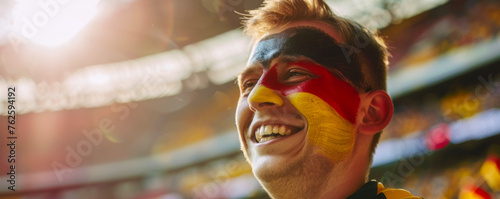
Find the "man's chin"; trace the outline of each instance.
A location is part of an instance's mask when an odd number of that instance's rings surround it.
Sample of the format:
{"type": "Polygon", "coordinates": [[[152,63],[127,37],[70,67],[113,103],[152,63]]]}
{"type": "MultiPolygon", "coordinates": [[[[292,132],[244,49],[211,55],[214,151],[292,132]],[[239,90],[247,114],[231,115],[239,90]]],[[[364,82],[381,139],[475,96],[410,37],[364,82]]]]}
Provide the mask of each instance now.
{"type": "Polygon", "coordinates": [[[252,171],[260,183],[268,193],[274,197],[281,197],[285,198],[296,197],[300,195],[311,196],[312,192],[316,191],[321,189],[322,184],[330,173],[334,168],[333,162],[329,159],[321,155],[318,154],[295,159],[275,158],[267,158],[264,160],[254,161],[252,167],[252,171]],[[286,193],[285,196],[281,194],[286,193]]]}
{"type": "Polygon", "coordinates": [[[307,146],[303,146],[298,152],[294,154],[278,155],[256,155],[256,153],[250,157],[252,170],[253,174],[261,181],[269,182],[278,179],[293,179],[295,175],[300,175],[300,171],[306,168],[302,167],[309,167],[308,164],[310,164],[312,156],[318,156],[317,152],[311,148],[307,146]]]}
{"type": "Polygon", "coordinates": [[[257,160],[252,162],[252,170],[254,174],[260,181],[269,182],[278,179],[288,177],[292,174],[293,170],[295,170],[298,168],[294,168],[298,161],[296,160],[291,160],[288,158],[268,156],[266,157],[261,157],[257,160]]]}

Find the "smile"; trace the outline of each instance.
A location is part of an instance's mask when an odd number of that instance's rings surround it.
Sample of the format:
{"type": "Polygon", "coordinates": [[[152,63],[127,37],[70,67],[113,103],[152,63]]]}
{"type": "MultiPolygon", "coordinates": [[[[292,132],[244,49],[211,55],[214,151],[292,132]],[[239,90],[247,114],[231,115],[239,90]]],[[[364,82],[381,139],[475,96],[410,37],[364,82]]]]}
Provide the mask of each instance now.
{"type": "Polygon", "coordinates": [[[255,140],[259,143],[263,143],[272,140],[288,136],[294,134],[300,130],[299,128],[287,125],[281,124],[268,124],[266,125],[262,125],[257,127],[254,133],[255,135],[255,140]]]}

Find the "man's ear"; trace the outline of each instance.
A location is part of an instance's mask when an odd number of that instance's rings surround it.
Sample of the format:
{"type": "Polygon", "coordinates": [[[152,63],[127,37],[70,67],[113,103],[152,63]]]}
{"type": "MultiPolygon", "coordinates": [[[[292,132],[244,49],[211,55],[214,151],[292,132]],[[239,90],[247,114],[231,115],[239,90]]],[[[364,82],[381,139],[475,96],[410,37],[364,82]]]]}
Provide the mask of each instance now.
{"type": "Polygon", "coordinates": [[[358,129],[359,132],[364,134],[371,135],[378,133],[386,127],[390,121],[393,115],[393,106],[392,101],[390,97],[385,91],[381,90],[376,90],[360,95],[360,106],[357,119],[358,129]]]}

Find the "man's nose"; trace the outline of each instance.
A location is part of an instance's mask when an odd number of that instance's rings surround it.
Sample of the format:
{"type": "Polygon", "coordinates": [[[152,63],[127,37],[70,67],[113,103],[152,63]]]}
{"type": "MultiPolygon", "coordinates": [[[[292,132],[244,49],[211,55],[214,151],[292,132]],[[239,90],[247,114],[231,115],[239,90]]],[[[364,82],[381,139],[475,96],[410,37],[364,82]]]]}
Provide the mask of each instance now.
{"type": "Polygon", "coordinates": [[[255,112],[256,110],[260,110],[277,106],[281,106],[283,105],[283,101],[282,99],[275,91],[268,88],[264,86],[259,84],[253,89],[249,95],[248,100],[249,105],[250,103],[250,109],[255,112]]]}

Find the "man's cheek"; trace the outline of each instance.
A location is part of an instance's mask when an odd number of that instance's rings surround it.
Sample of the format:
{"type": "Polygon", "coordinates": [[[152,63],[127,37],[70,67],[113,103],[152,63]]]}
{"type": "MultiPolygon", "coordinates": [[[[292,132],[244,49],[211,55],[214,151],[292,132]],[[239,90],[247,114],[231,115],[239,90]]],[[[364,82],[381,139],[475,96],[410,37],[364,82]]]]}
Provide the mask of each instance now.
{"type": "Polygon", "coordinates": [[[236,111],[236,123],[238,131],[241,148],[243,151],[244,155],[248,160],[248,147],[247,142],[250,142],[250,137],[245,135],[245,130],[248,130],[251,122],[251,118],[253,117],[253,113],[249,108],[248,102],[244,99],[240,99],[236,111]]]}
{"type": "Polygon", "coordinates": [[[315,95],[304,92],[289,94],[287,97],[290,101],[304,116],[307,120],[308,123],[307,138],[313,145],[318,146],[321,153],[335,162],[345,159],[351,152],[353,148],[355,136],[354,127],[355,126],[341,116],[327,103],[315,95]]]}
{"type": "Polygon", "coordinates": [[[236,124],[238,128],[238,129],[243,128],[246,126],[247,127],[250,125],[252,117],[253,117],[253,112],[250,108],[250,106],[248,102],[246,97],[242,97],[238,102],[238,105],[237,105],[235,114],[236,124]]]}

